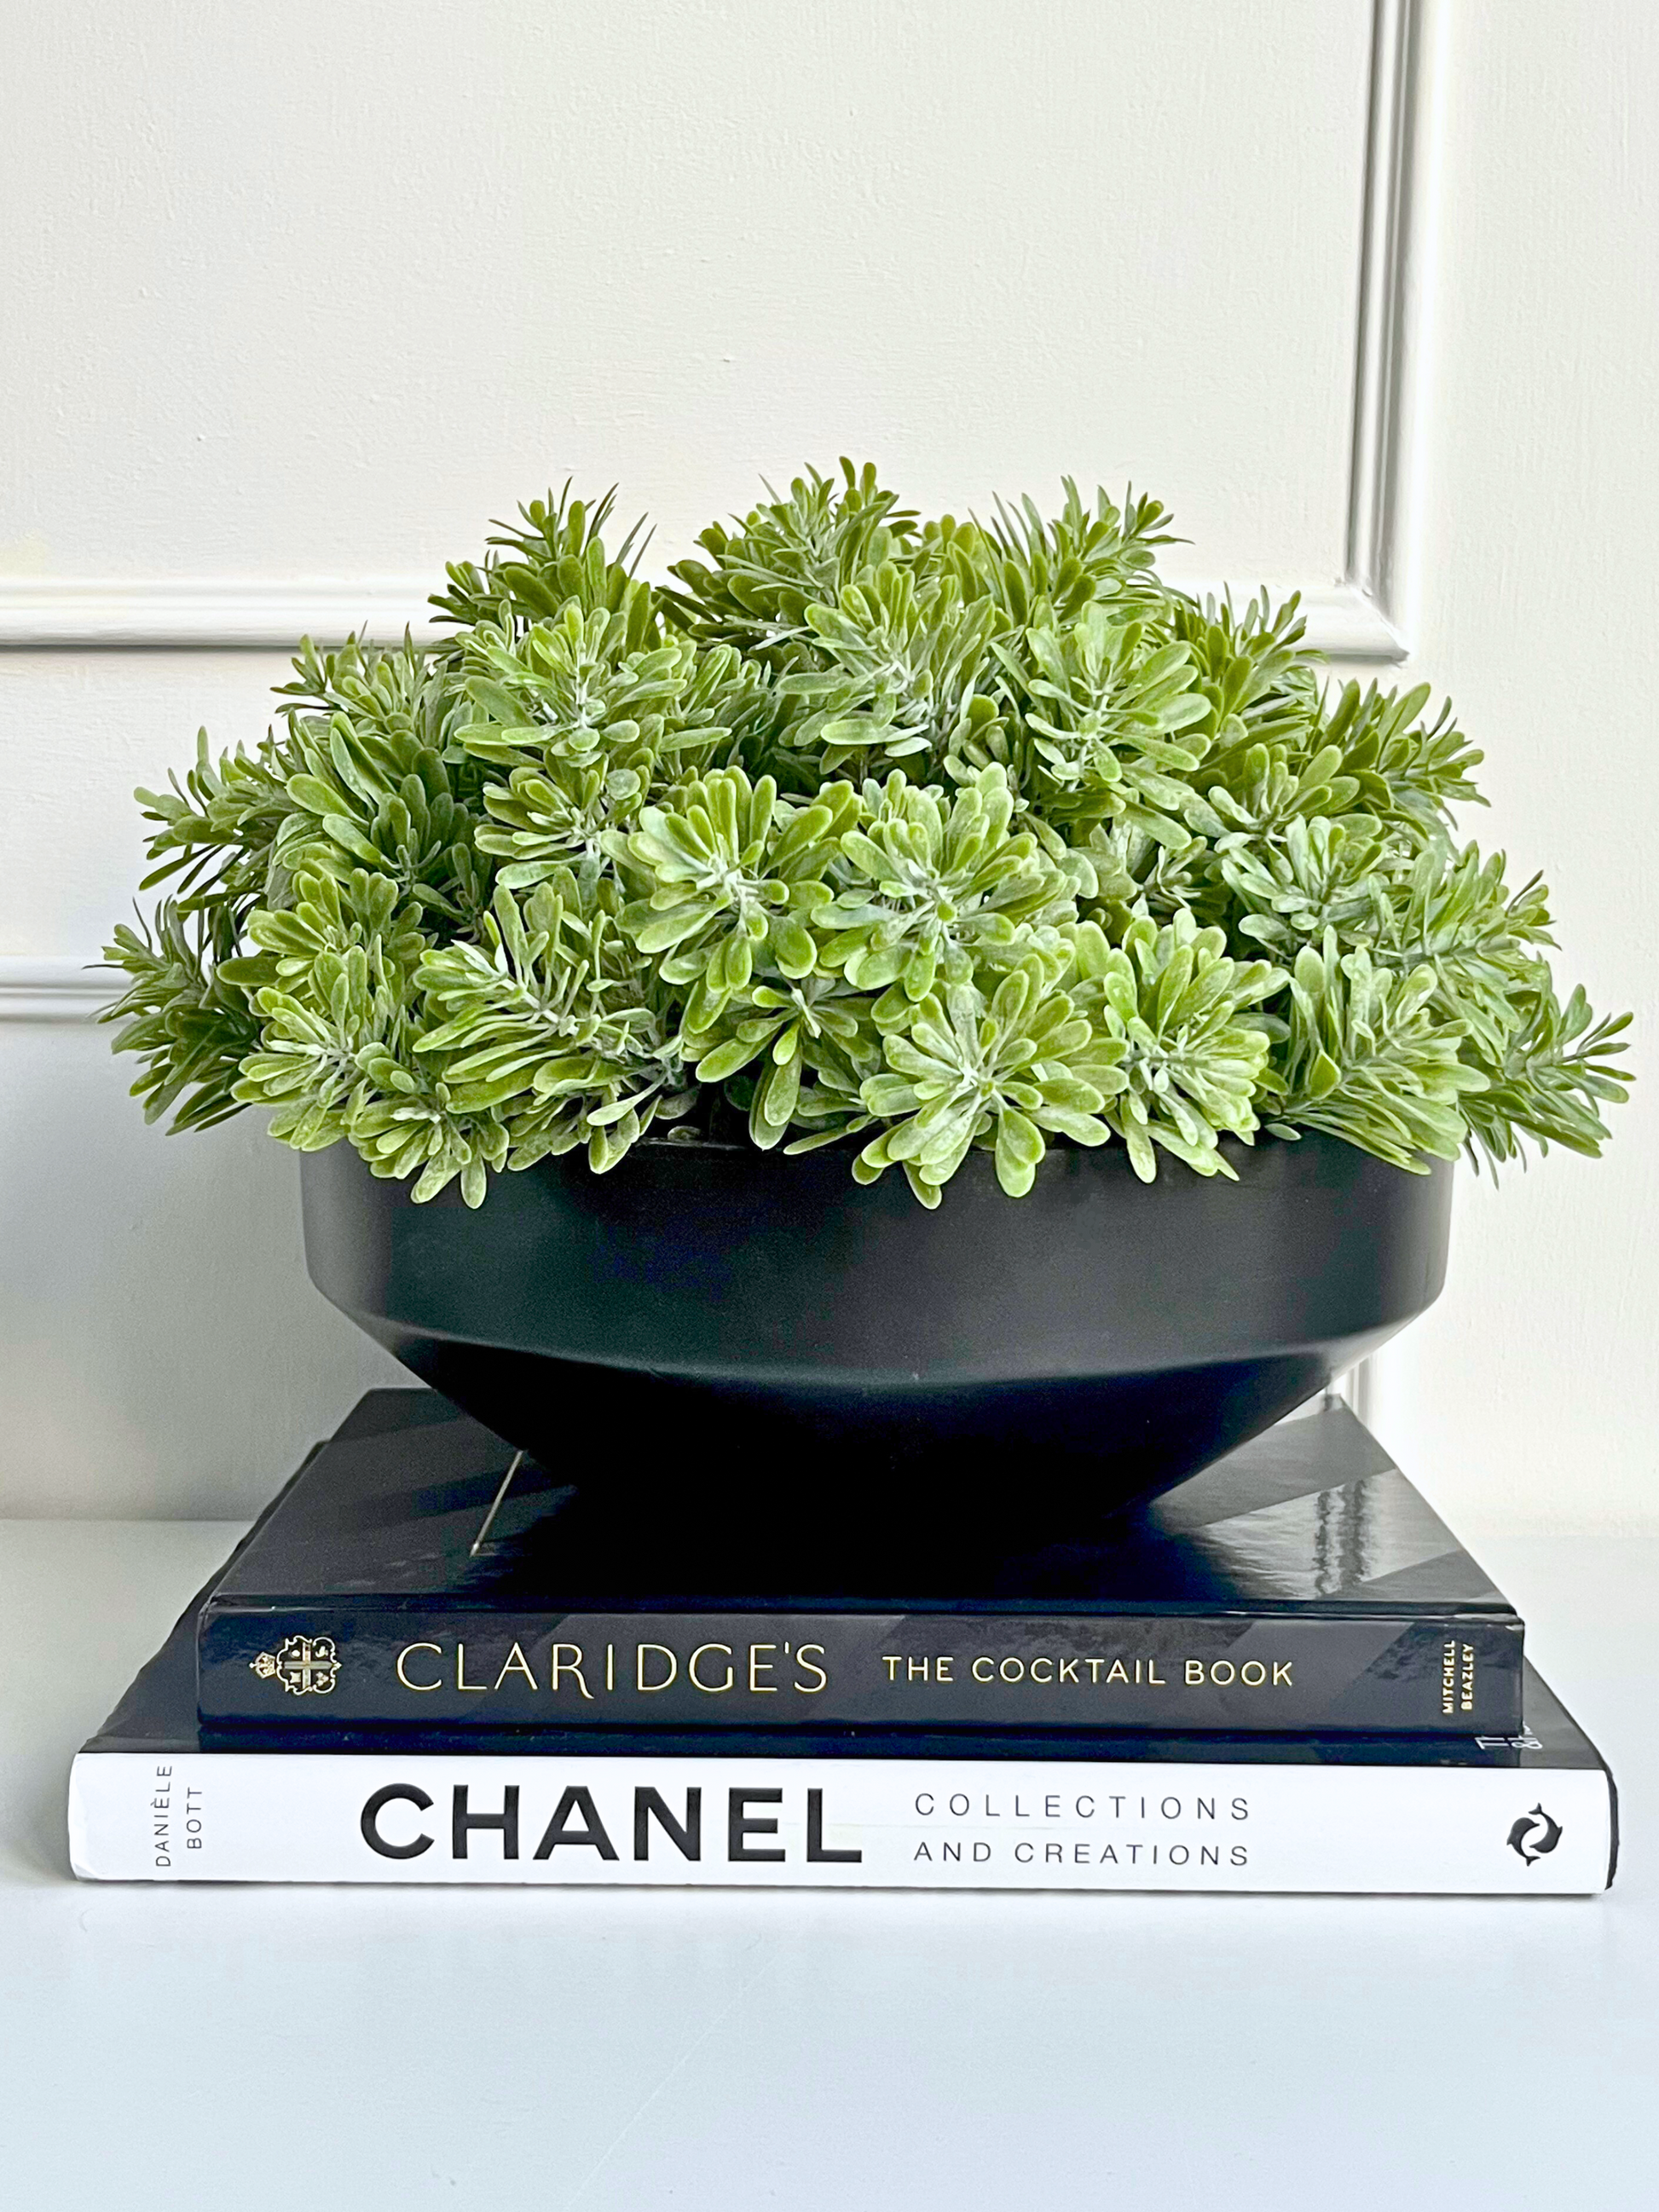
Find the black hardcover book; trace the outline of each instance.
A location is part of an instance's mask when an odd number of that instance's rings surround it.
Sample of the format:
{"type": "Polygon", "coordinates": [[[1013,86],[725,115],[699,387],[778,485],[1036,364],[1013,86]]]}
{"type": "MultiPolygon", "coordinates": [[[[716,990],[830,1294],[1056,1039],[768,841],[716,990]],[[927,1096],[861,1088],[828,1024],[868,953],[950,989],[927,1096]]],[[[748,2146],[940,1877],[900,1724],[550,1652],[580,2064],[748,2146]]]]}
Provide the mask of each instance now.
{"type": "Polygon", "coordinates": [[[512,1455],[498,1438],[432,1393],[372,1393],[270,1507],[201,1607],[198,1638],[199,1711],[204,1723],[331,1732],[413,1727],[428,1741],[477,1729],[824,1729],[1297,1731],[1511,1736],[1522,1729],[1522,1623],[1353,1414],[1337,1404],[1273,1430],[1090,1541],[1002,1557],[981,1525],[973,1549],[896,1553],[874,1532],[859,1587],[817,1566],[808,1510],[751,1533],[742,1552],[588,1498],[543,1468],[522,1468],[474,1552],[512,1455]]]}

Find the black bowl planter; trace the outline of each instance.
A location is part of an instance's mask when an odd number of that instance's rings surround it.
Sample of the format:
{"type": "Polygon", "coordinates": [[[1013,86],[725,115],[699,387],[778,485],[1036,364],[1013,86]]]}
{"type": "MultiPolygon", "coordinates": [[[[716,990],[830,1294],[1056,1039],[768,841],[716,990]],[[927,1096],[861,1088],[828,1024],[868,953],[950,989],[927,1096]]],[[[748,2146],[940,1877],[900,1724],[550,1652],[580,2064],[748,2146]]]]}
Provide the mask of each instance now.
{"type": "Polygon", "coordinates": [[[789,1526],[984,1534],[1002,1547],[1083,1535],[1110,1511],[1167,1488],[1288,1413],[1428,1306],[1444,1280],[1452,1169],[1413,1176],[1330,1138],[1226,1146],[1237,1184],[1165,1164],[1153,1185],[1139,1182],[1121,1147],[1052,1151],[1027,1198],[1006,1197],[986,1154],[972,1153],[933,1212],[921,1207],[896,1172],[860,1188],[840,1148],[790,1159],[743,1146],[647,1141],[608,1176],[592,1175],[580,1153],[495,1179],[482,1209],[468,1211],[453,1187],[422,1207],[398,1182],[377,1180],[344,1143],[303,1160],[307,1263],[315,1285],[409,1368],[562,1480],[631,1510],[681,1511],[707,1529],[789,1526]]]}

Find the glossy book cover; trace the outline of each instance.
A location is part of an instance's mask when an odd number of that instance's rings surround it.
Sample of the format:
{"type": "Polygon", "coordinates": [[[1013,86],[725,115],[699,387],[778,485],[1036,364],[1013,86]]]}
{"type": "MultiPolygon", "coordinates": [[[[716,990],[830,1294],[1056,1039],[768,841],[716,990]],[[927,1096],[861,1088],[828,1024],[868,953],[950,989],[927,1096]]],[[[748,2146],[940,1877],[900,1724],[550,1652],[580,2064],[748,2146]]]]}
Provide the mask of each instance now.
{"type": "Polygon", "coordinates": [[[981,1527],[977,1545],[898,1553],[873,1532],[860,1577],[825,1574],[807,1514],[753,1528],[741,1549],[636,1511],[605,1511],[543,1468],[522,1468],[474,1552],[512,1455],[500,1439],[429,1392],[373,1392],[269,1509],[204,1601],[198,1630],[199,1708],[204,1720],[288,1728],[702,1728],[1294,1731],[1510,1735],[1520,1729],[1522,1626],[1514,1610],[1348,1409],[1335,1404],[1280,1425],[1085,1542],[1001,1556],[981,1527]]]}

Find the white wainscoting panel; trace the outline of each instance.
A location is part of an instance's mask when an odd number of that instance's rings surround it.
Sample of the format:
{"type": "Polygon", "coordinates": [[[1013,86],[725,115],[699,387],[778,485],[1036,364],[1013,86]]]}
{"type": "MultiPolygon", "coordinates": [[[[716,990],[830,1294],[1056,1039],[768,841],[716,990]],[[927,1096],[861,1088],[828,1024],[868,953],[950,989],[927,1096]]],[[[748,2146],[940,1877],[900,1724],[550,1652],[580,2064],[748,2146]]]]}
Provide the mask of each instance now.
{"type": "Polygon", "coordinates": [[[130,11],[75,3],[21,15],[8,42],[10,125],[0,148],[9,318],[29,338],[0,357],[11,634],[271,642],[271,623],[402,619],[496,514],[569,474],[656,518],[664,558],[773,477],[867,453],[932,511],[1054,486],[1060,473],[1157,490],[1192,541],[1188,574],[1331,587],[1346,576],[1373,13],[1370,0],[1288,0],[1236,10],[1200,0],[1034,0],[1021,8],[846,0],[779,10],[750,0],[465,9],[449,0],[289,0],[252,11],[162,0],[130,11]]]}

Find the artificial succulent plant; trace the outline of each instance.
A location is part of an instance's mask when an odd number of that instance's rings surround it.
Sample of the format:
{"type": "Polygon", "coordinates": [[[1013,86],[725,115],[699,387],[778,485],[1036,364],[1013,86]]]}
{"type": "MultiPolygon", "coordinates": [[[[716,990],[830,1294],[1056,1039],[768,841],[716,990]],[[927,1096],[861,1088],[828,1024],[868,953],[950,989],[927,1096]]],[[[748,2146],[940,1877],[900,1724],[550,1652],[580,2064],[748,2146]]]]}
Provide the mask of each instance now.
{"type": "Polygon", "coordinates": [[[203,733],[194,767],[143,802],[160,907],[107,949],[128,985],[111,1011],[149,1116],[199,1128],[253,1105],[299,1150],[349,1141],[376,1173],[483,1201],[489,1176],[580,1147],[605,1172],[640,1141],[733,1133],[769,1151],[844,1144],[861,1182],[897,1166],[931,1206],[972,1147],[988,1149],[1007,1193],[1026,1192],[1049,1146],[1122,1143],[1146,1180],[1164,1152],[1199,1174],[1232,1174],[1222,1141],[1323,1130],[1407,1170],[1463,1151],[1495,1165],[1534,1142],[1598,1152],[1601,1103],[1623,1098],[1622,1030],[1552,983],[1547,893],[1456,836],[1480,755],[1429,696],[1328,681],[1296,605],[1202,604],[1155,573],[1169,518],[1152,499],[1085,501],[1068,480],[1059,515],[999,507],[994,521],[919,520],[863,468],[808,473],[652,583],[639,573],[639,532],[606,552],[611,501],[537,501],[436,599],[441,642],[301,650],[269,735],[215,759],[203,733]]]}

